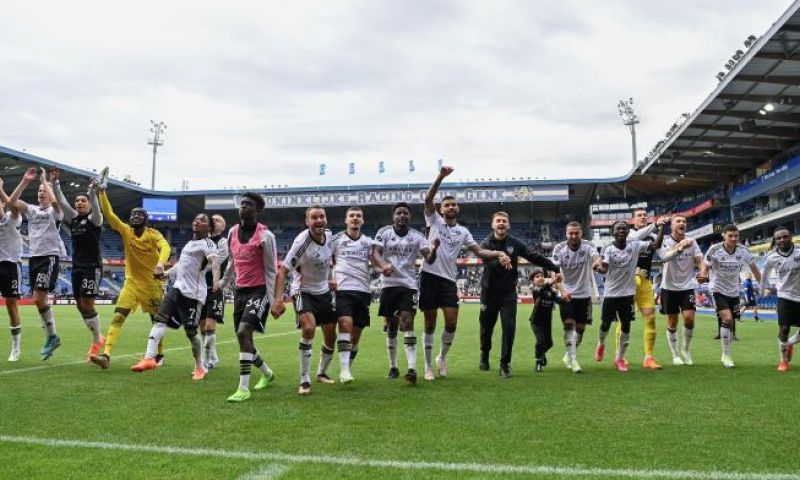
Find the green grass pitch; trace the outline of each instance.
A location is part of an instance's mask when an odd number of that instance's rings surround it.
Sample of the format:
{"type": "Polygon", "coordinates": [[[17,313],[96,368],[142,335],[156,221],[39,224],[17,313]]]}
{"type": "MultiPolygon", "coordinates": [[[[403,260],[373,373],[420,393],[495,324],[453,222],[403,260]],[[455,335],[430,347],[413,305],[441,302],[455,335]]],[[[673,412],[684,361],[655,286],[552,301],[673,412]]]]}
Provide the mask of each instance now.
{"type": "MultiPolygon", "coordinates": [[[[478,306],[464,305],[449,362],[449,377],[411,387],[400,380],[388,381],[385,342],[377,316],[365,333],[353,372],[357,381],[351,385],[313,385],[311,397],[298,398],[298,337],[291,312],[268,325],[268,336],[259,336],[255,343],[276,373],[276,382],[244,404],[228,404],[225,400],[238,383],[237,346],[230,321],[217,329],[221,364],[203,382],[191,382],[191,353],[183,332],[169,331],[167,338],[167,364],[156,371],[134,374],[129,369],[145,346],[150,321],[138,312],[125,325],[109,372],[83,362],[90,337],[74,307],[54,307],[63,345],[47,363],[38,358],[43,336],[34,307],[23,307],[23,356],[18,364],[5,363],[11,341],[0,338],[0,478],[140,479],[395,478],[676,478],[797,479],[797,401],[800,388],[800,368],[782,375],[777,372],[776,323],[739,323],[739,342],[733,344],[734,370],[721,367],[719,342],[711,340],[717,323],[711,316],[699,316],[693,345],[694,367],[673,367],[668,359],[663,317],[659,315],[656,357],[666,368],[655,372],[642,370],[641,318],[635,322],[629,356],[631,371],[622,375],[612,368],[613,346],[602,365],[591,360],[598,326],[590,326],[578,354],[585,373],[576,376],[562,366],[561,322],[554,318],[555,346],[549,355],[550,365],[543,374],[534,373],[532,333],[526,320],[531,306],[520,306],[511,380],[498,377],[499,325],[496,332],[490,372],[478,371],[478,306]]],[[[103,330],[108,326],[112,307],[100,308],[103,330]]],[[[312,368],[316,368],[322,339],[316,336],[312,368]]],[[[406,369],[402,343],[398,354],[401,370],[406,369]]],[[[417,331],[421,341],[421,314],[417,314],[417,331]]],[[[330,372],[338,376],[337,356],[330,372]]],[[[423,366],[420,340],[419,367],[423,366]]]]}

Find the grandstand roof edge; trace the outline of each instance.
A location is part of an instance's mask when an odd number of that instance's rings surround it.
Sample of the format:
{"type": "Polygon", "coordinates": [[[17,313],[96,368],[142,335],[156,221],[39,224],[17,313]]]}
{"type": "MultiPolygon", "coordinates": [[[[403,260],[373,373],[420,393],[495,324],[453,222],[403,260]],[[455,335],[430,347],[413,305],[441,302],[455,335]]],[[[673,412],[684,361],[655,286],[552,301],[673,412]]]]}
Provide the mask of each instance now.
{"type": "Polygon", "coordinates": [[[660,159],[661,153],[665,151],[673,142],[677,140],[686,129],[690,127],[696,118],[701,115],[708,105],[734,80],[736,76],[749,62],[767,43],[769,38],[775,35],[791,16],[795,14],[800,8],[800,0],[795,0],[771,27],[762,35],[758,39],[753,47],[749,48],[743,57],[729,72],[725,77],[699,106],[692,113],[686,120],[664,143],[659,149],[658,154],[654,155],[646,164],[643,159],[640,165],[641,170],[641,174],[645,174],[648,169],[660,159]]]}
{"type": "MultiPolygon", "coordinates": [[[[165,196],[183,196],[224,195],[251,190],[255,192],[284,192],[289,193],[296,192],[377,189],[398,189],[417,188],[424,189],[430,187],[429,183],[372,184],[295,187],[272,189],[257,188],[247,189],[201,190],[173,191],[153,190],[137,185],[114,179],[109,179],[109,183],[148,195],[165,196]]],[[[517,180],[485,182],[448,182],[443,185],[453,187],[477,187],[489,185],[496,186],[554,185],[618,183],[626,181],[636,172],[635,168],[620,176],[604,178],[554,179],[517,180]]],[[[55,161],[2,146],[0,146],[0,153],[20,158],[32,162],[54,166],[71,173],[88,177],[95,177],[98,173],[63,164],[55,161]]]]}

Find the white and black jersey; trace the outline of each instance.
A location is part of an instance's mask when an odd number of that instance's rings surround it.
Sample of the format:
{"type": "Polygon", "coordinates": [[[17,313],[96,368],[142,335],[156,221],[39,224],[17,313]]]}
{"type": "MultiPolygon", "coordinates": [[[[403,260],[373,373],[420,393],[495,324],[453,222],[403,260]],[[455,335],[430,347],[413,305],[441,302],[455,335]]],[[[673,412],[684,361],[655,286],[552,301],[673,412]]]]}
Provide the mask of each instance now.
{"type": "Polygon", "coordinates": [[[330,230],[325,230],[322,243],[318,243],[311,235],[307,228],[297,236],[284,259],[283,264],[293,275],[292,293],[304,292],[319,296],[330,291],[329,280],[332,252],[331,248],[332,240],[332,234],[330,230]]]}
{"type": "Polygon", "coordinates": [[[768,254],[763,272],[762,279],[765,284],[770,281],[770,277],[773,272],[776,274],[777,280],[775,283],[778,298],[788,300],[795,302],[800,302],[800,249],[793,245],[791,250],[785,253],[778,250],[777,248],[768,254]]]}
{"type": "Polygon", "coordinates": [[[421,270],[446,279],[455,282],[457,278],[457,260],[462,250],[478,245],[467,228],[458,224],[451,226],[447,224],[437,211],[430,215],[425,217],[429,232],[428,239],[430,243],[439,238],[440,244],[436,252],[436,260],[431,264],[423,263],[421,270]]]}
{"type": "Polygon", "coordinates": [[[403,287],[414,290],[419,290],[416,275],[415,264],[421,250],[430,249],[430,244],[423,234],[417,230],[411,228],[403,235],[398,234],[392,225],[381,228],[377,233],[373,244],[380,248],[383,259],[395,267],[392,275],[388,277],[382,276],[383,287],[403,287]]]}
{"type": "Polygon", "coordinates": [[[352,238],[344,231],[333,236],[331,249],[334,262],[334,275],[337,285],[337,289],[343,291],[351,291],[370,292],[370,271],[369,260],[374,242],[369,236],[362,234],[357,238],[352,238]]]}
{"type": "Polygon", "coordinates": [[[22,250],[22,237],[19,231],[22,221],[21,215],[12,215],[9,211],[6,211],[4,216],[0,221],[0,261],[4,261],[16,263],[21,260],[22,250]]]}
{"type": "Polygon", "coordinates": [[[57,210],[52,206],[43,209],[35,205],[27,205],[26,217],[28,221],[29,252],[31,257],[48,256],[59,256],[64,255],[64,246],[59,235],[58,224],[63,218],[61,211],[57,210]]]}
{"type": "Polygon", "coordinates": [[[552,257],[553,263],[560,267],[562,278],[562,285],[572,298],[578,299],[591,298],[592,294],[592,263],[601,257],[593,244],[582,239],[577,249],[572,249],[567,241],[560,242],[554,249],[552,257]]]}
{"type": "Polygon", "coordinates": [[[680,241],[676,240],[671,236],[664,239],[662,246],[658,251],[658,256],[663,262],[661,288],[670,291],[682,291],[695,289],[697,285],[695,274],[696,258],[702,258],[702,253],[695,239],[691,239],[691,246],[669,259],[666,258],[667,251],[676,247],[680,241]]]}
{"type": "Polygon", "coordinates": [[[755,263],[755,259],[749,250],[743,245],[737,244],[731,253],[726,249],[723,243],[718,243],[711,246],[706,253],[704,260],[705,265],[710,267],[710,280],[711,284],[709,288],[712,293],[719,293],[728,297],[739,297],[740,285],[740,273],[743,266],[750,266],[755,263]]]}
{"type": "Polygon", "coordinates": [[[636,282],[635,278],[638,262],[642,252],[649,252],[649,241],[627,240],[624,248],[620,249],[613,243],[606,246],[603,250],[602,257],[602,261],[608,265],[608,270],[606,274],[604,292],[604,298],[615,298],[633,296],[636,292],[636,282]]]}
{"type": "Polygon", "coordinates": [[[217,257],[217,249],[215,244],[208,238],[190,240],[182,249],[177,264],[172,268],[175,279],[174,286],[185,297],[199,301],[201,304],[205,302],[207,291],[207,287],[205,283],[203,274],[206,262],[213,257],[217,257]]]}
{"type": "MultiPolygon", "coordinates": [[[[229,252],[228,245],[228,241],[226,235],[221,235],[208,238],[214,243],[217,253],[217,255],[220,266],[220,272],[224,272],[227,269],[229,252]]],[[[213,276],[210,265],[207,265],[205,272],[206,285],[208,289],[213,289],[213,276]]]]}

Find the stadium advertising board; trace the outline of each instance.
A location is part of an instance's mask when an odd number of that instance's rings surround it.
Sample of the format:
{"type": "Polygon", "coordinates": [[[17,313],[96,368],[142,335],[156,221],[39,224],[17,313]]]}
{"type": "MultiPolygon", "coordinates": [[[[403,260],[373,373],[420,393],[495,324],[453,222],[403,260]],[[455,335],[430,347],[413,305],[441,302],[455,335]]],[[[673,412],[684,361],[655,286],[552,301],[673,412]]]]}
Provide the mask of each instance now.
{"type": "Polygon", "coordinates": [[[795,157],[786,163],[766,173],[743,185],[732,190],[731,195],[731,204],[736,205],[766,193],[800,177],[800,157],[795,157]]]}
{"type": "MultiPolygon", "coordinates": [[[[329,207],[336,206],[367,205],[391,205],[398,202],[406,202],[410,204],[423,204],[427,189],[387,189],[383,190],[379,189],[359,190],[335,190],[283,193],[262,193],[267,208],[307,207],[316,204],[329,207]]],[[[544,186],[476,187],[443,187],[437,195],[437,201],[446,196],[453,196],[461,203],[494,203],[544,201],[564,201],[569,199],[569,185],[546,185],[544,186]]],[[[240,198],[239,194],[231,195],[209,195],[205,197],[205,208],[212,210],[233,209],[237,208],[240,198]]]]}

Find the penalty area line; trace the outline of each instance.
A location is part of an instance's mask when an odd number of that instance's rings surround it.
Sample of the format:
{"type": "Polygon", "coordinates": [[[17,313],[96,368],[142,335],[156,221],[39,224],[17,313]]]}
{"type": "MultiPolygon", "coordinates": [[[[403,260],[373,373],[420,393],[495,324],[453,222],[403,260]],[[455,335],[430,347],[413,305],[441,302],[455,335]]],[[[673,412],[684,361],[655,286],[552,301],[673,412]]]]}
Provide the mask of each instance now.
{"type": "Polygon", "coordinates": [[[406,470],[423,470],[449,472],[466,472],[484,474],[512,474],[571,477],[598,477],[644,479],[752,480],[800,480],[800,474],[789,473],[713,471],[659,469],[649,470],[556,466],[434,462],[381,459],[371,459],[348,456],[318,455],[302,455],[263,451],[244,451],[204,448],[191,448],[175,446],[87,441],[8,435],[0,435],[0,443],[33,445],[57,448],[80,448],[217,458],[221,458],[296,464],[304,463],[406,470]]]}
{"type": "MultiPolygon", "coordinates": [[[[71,362],[56,364],[46,364],[38,366],[22,368],[0,371],[0,376],[55,368],[80,365],[84,365],[88,363],[85,359],[71,362]]],[[[293,334],[296,334],[296,331],[291,331],[287,332],[275,333],[262,335],[254,338],[256,340],[266,338],[271,338],[293,334]]],[[[114,359],[125,358],[134,358],[144,356],[143,351],[138,353],[118,355],[113,356],[114,359]]],[[[171,352],[191,349],[191,346],[178,347],[168,348],[163,351],[167,352],[171,352]]],[[[218,345],[223,345],[233,343],[237,343],[238,339],[233,339],[215,343],[218,345]]]]}

